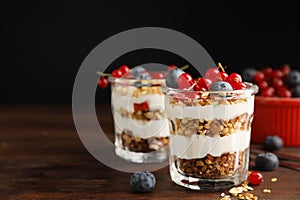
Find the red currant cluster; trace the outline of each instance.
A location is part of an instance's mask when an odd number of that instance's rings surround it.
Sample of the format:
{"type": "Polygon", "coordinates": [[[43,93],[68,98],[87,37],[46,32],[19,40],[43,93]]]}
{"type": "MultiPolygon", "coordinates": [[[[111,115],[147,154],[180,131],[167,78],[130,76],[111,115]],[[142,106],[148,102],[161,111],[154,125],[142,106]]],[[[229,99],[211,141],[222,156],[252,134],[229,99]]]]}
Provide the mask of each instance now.
{"type": "Polygon", "coordinates": [[[100,73],[101,76],[98,82],[98,86],[103,89],[106,88],[109,84],[108,80],[107,79],[108,76],[113,76],[111,77],[119,78],[123,76],[130,71],[130,68],[126,65],[122,65],[118,68],[113,70],[111,74],[100,73]]]}
{"type": "MultiPolygon", "coordinates": [[[[166,73],[164,71],[150,72],[152,73],[149,72],[144,68],[140,66],[131,69],[126,65],[122,65],[116,69],[113,70],[111,74],[99,72],[96,72],[101,76],[98,82],[98,86],[103,89],[107,87],[109,84],[107,77],[112,76],[110,77],[119,78],[122,78],[120,77],[132,79],[131,78],[139,80],[146,79],[163,79],[166,77],[166,73]]],[[[178,67],[174,65],[171,65],[167,67],[168,72],[173,70],[174,69],[178,67]]],[[[184,70],[190,66],[187,65],[180,68],[182,70],[184,70]]]]}
{"type": "Polygon", "coordinates": [[[260,90],[258,94],[259,96],[268,97],[299,97],[299,93],[298,89],[300,84],[300,73],[297,71],[293,71],[288,64],[286,64],[276,68],[266,67],[260,70],[256,71],[253,77],[253,82],[258,86],[260,90]]]}
{"type": "Polygon", "coordinates": [[[184,89],[188,89],[196,91],[220,90],[235,90],[244,89],[248,86],[243,82],[242,77],[240,74],[236,73],[227,74],[221,64],[219,63],[217,67],[211,68],[209,68],[206,72],[204,77],[200,78],[193,79],[191,75],[185,72],[177,72],[178,76],[177,77],[177,85],[175,84],[166,84],[173,88],[184,89]],[[218,86],[225,82],[225,87],[213,87],[214,84],[218,85],[218,86]]]}

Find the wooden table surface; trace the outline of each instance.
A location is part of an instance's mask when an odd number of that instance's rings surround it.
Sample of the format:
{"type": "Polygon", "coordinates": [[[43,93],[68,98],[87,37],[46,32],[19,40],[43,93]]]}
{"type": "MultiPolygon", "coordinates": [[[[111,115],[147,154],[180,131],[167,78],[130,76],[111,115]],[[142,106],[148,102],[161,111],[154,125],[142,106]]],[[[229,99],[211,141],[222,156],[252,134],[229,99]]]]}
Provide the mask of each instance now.
{"type": "MultiPolygon", "coordinates": [[[[157,179],[156,189],[151,193],[137,194],[132,192],[129,183],[130,173],[121,172],[110,168],[104,165],[97,160],[87,151],[79,138],[73,122],[71,106],[67,105],[2,105],[0,108],[0,199],[98,199],[215,199],[219,199],[222,192],[228,193],[228,190],[216,192],[194,191],[178,186],[170,180],[168,166],[153,172],[157,179]]],[[[255,187],[254,193],[259,199],[286,200],[300,199],[300,172],[286,168],[280,167],[276,170],[271,172],[262,172],[265,181],[260,185],[255,187]],[[274,177],[278,178],[277,183],[269,180],[274,177]],[[270,189],[272,193],[264,193],[263,189],[270,189]]],[[[104,131],[111,138],[113,137],[112,118],[109,106],[101,106],[101,114],[99,120],[104,131]]],[[[288,152],[300,155],[300,148],[294,147],[286,147],[280,152],[288,152]]],[[[250,148],[257,148],[259,145],[252,144],[250,148]]]]}

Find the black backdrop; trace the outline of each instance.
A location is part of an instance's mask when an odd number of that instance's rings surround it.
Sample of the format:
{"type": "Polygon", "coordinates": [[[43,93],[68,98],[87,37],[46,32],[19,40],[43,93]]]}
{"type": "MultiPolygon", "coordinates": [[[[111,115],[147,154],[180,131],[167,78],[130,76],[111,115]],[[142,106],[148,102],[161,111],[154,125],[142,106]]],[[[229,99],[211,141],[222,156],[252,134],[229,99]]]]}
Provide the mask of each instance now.
{"type": "MultiPolygon", "coordinates": [[[[73,84],[77,71],[87,54],[97,45],[107,38],[122,31],[139,27],[152,26],[170,28],[186,34],[196,40],[207,50],[214,60],[228,66],[229,71],[240,71],[244,68],[249,67],[260,68],[266,66],[274,67],[288,62],[294,68],[299,68],[300,64],[298,59],[299,35],[300,13],[295,5],[285,2],[257,4],[251,3],[240,3],[230,4],[223,2],[200,3],[196,4],[190,1],[161,1],[157,3],[153,1],[76,1],[64,2],[44,1],[38,2],[16,1],[5,5],[1,4],[1,69],[0,76],[1,102],[28,103],[48,102],[57,103],[61,102],[70,104],[73,84]]],[[[130,53],[120,57],[109,66],[108,71],[124,63],[132,65],[149,62],[158,62],[166,64],[185,64],[185,61],[177,56],[165,52],[144,50],[130,53]]],[[[101,99],[107,99],[108,90],[97,92],[101,99]]]]}

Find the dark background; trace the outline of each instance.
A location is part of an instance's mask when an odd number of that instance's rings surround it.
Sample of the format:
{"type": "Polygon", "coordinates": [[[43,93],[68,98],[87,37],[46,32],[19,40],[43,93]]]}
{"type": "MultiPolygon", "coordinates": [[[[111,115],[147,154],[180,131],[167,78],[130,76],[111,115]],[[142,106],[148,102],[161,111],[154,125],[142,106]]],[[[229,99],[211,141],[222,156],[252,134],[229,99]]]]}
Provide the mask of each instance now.
{"type": "MultiPolygon", "coordinates": [[[[15,1],[16,2],[1,5],[1,61],[0,84],[1,94],[0,102],[5,103],[71,103],[72,88],[78,70],[82,62],[91,50],[104,40],[113,35],[132,28],[151,26],[170,28],[181,32],[191,37],[197,41],[205,48],[215,61],[227,66],[229,72],[234,71],[240,72],[243,68],[250,67],[261,68],[266,66],[277,67],[288,62],[292,68],[298,69],[300,65],[298,58],[299,57],[300,13],[297,6],[286,1],[282,2],[261,3],[227,3],[223,2],[197,3],[182,0],[179,4],[175,1],[117,1],[75,1],[65,2],[43,1],[39,2],[15,1]]],[[[108,72],[122,64],[126,63],[132,66],[149,62],[159,62],[165,64],[174,64],[183,65],[187,62],[176,55],[156,50],[144,50],[126,54],[115,60],[108,68],[108,72]]],[[[107,100],[108,89],[96,92],[100,99],[107,100]]]]}

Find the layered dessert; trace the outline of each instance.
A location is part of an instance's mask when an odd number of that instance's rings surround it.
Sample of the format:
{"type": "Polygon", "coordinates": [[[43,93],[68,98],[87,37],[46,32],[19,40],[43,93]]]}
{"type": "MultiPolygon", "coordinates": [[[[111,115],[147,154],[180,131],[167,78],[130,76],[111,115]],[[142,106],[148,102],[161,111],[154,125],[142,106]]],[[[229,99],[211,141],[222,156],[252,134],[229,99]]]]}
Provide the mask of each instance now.
{"type": "Polygon", "coordinates": [[[248,98],[227,100],[211,100],[203,99],[191,101],[186,101],[171,97],[169,97],[166,108],[171,129],[170,131],[171,151],[171,155],[173,156],[175,165],[181,173],[197,177],[208,178],[219,178],[231,176],[237,173],[244,173],[248,162],[246,155],[249,149],[251,130],[250,126],[253,115],[253,110],[254,96],[248,98]]]}
{"type": "Polygon", "coordinates": [[[168,159],[169,128],[165,110],[164,95],[161,90],[161,86],[166,84],[164,79],[146,79],[143,76],[143,80],[137,79],[132,76],[116,79],[111,80],[111,102],[114,121],[116,154],[128,160],[136,162],[154,162],[168,159]]]}
{"type": "MultiPolygon", "coordinates": [[[[251,134],[251,123],[253,118],[254,104],[254,94],[257,90],[253,85],[244,83],[239,86],[233,85],[238,82],[220,81],[221,77],[209,82],[208,78],[203,78],[195,80],[191,79],[186,73],[178,71],[173,73],[178,80],[177,85],[169,82],[169,87],[165,88],[166,98],[166,109],[170,130],[170,172],[172,180],[178,184],[193,189],[200,189],[217,190],[231,187],[238,184],[247,179],[249,156],[249,149],[251,134]]],[[[171,78],[167,77],[167,81],[177,79],[171,78]]]]}

